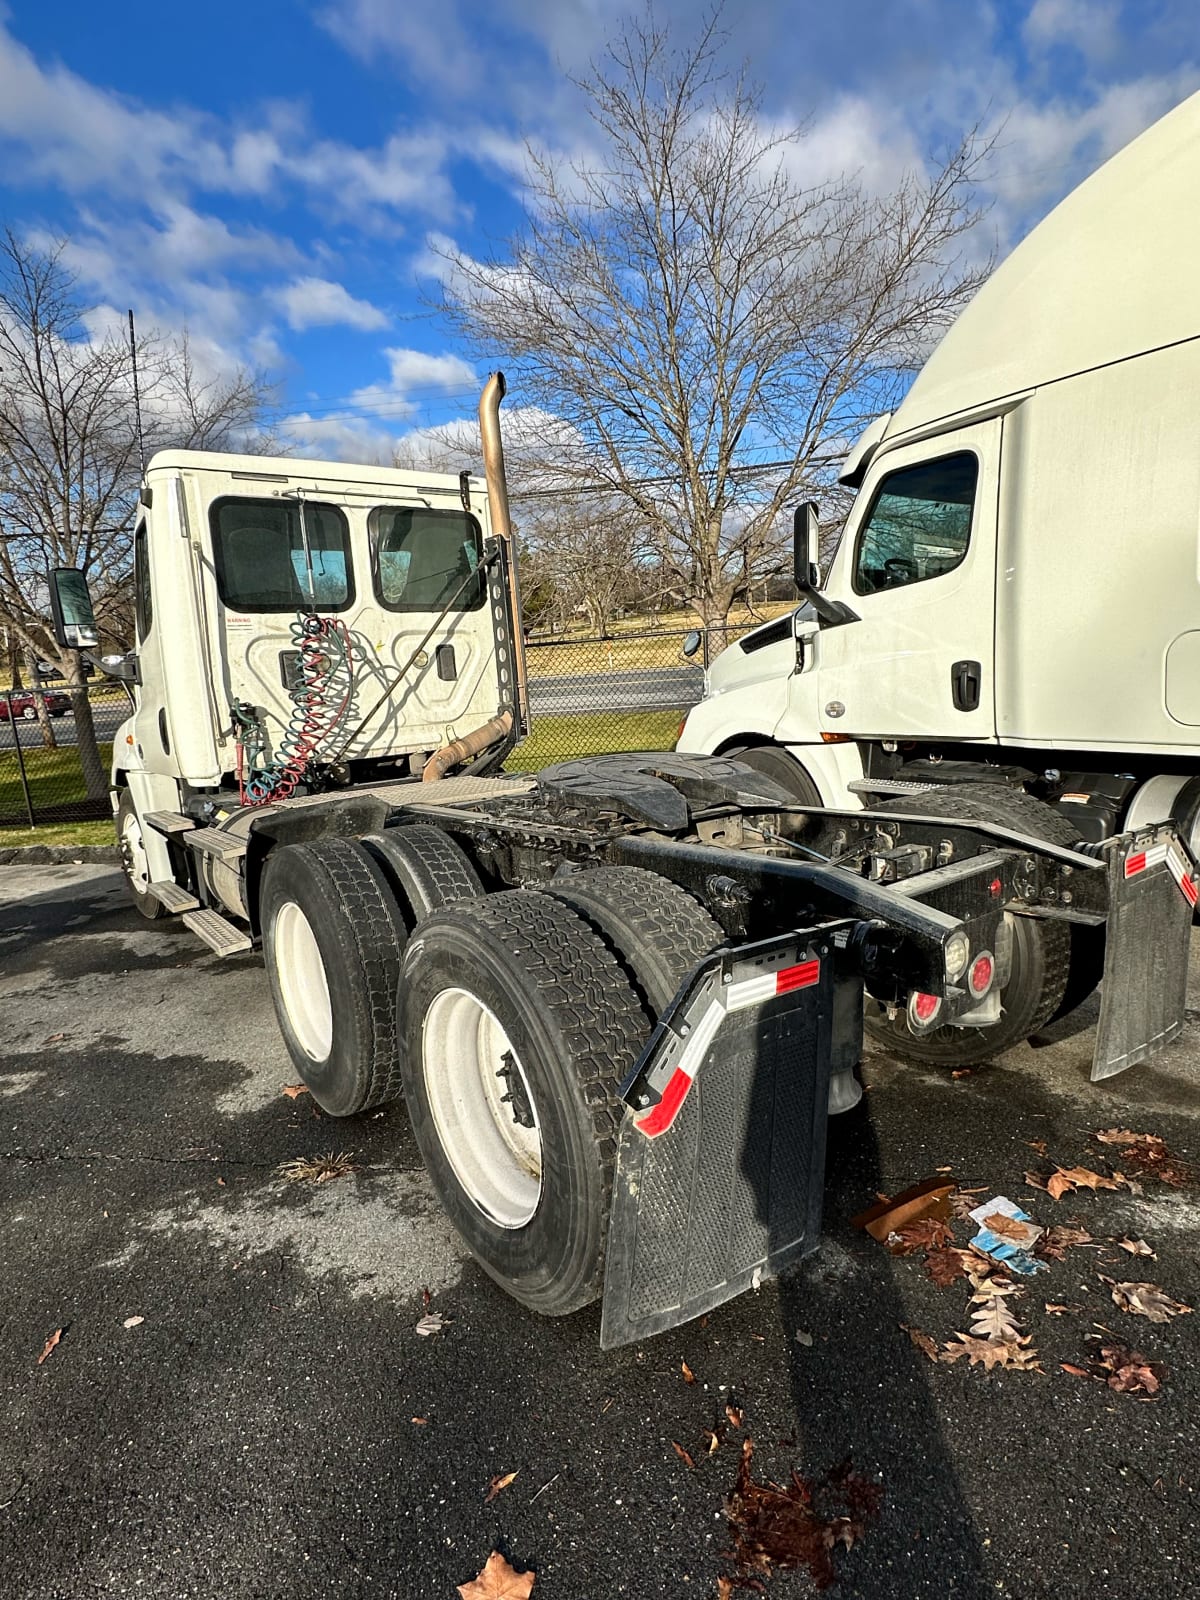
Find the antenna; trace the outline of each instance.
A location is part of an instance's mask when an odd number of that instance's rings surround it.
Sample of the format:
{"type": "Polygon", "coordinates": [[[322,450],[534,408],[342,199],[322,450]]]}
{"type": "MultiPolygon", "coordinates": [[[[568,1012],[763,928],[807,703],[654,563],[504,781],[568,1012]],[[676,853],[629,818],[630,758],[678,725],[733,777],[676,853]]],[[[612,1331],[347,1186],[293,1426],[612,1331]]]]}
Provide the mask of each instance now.
{"type": "Polygon", "coordinates": [[[131,355],[136,424],[140,466],[143,477],[145,473],[145,457],[140,398],[134,312],[130,307],[128,314],[130,351],[131,355]]]}

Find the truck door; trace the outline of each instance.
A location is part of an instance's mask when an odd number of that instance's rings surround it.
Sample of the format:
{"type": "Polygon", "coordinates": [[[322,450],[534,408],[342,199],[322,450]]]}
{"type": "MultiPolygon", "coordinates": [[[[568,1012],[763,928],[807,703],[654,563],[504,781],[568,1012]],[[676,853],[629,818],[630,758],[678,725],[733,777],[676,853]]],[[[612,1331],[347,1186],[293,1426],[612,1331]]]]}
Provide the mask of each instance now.
{"type": "Polygon", "coordinates": [[[822,731],[870,737],[992,739],[995,735],[993,668],[998,483],[1001,421],[994,419],[885,453],[872,465],[857,498],[826,587],[831,598],[844,600],[860,620],[821,630],[817,655],[819,713],[822,731]]]}

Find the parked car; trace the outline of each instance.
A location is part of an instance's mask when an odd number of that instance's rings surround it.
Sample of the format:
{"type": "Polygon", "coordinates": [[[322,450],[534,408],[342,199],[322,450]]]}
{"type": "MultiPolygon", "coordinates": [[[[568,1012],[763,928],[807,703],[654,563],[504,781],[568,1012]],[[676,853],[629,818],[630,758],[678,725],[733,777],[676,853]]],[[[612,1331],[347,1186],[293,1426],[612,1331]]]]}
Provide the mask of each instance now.
{"type": "MultiPolygon", "coordinates": [[[[39,696],[28,690],[18,690],[8,695],[0,694],[0,720],[8,721],[17,718],[32,721],[38,717],[36,701],[39,696]]],[[[60,717],[72,710],[69,695],[56,691],[42,691],[41,696],[44,700],[46,711],[52,717],[60,717]]]]}

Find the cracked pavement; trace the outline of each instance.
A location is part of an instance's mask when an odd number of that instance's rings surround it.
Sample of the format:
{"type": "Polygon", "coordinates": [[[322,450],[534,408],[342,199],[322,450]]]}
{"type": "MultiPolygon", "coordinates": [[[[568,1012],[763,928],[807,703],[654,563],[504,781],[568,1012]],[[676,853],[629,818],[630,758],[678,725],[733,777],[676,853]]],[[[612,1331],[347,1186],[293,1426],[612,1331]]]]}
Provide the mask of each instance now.
{"type": "MultiPolygon", "coordinates": [[[[466,1256],[431,1196],[400,1105],[340,1123],[279,1091],[293,1080],[256,955],[218,961],[180,925],[142,922],[108,867],[0,868],[0,1590],[7,1600],[79,1600],[143,1590],[165,1596],[452,1596],[496,1547],[537,1574],[534,1600],[713,1595],[726,1538],[720,1507],[736,1473],[738,1432],[706,1459],[704,1434],[734,1398],[756,1443],[758,1476],[821,1473],[845,1457],[884,1485],[883,1514],[853,1551],[838,1554],[839,1594],[881,1600],[942,1596],[1194,1595],[1192,1528],[1200,1469],[1198,1315],[1159,1326],[1118,1312],[1096,1274],[1151,1281],[1195,1304],[1200,1194],[1147,1184],[1144,1195],[1082,1193],[1055,1203],[1023,1182],[1039,1138],[1063,1164],[1100,1164],[1089,1131],[1117,1125],[1161,1133],[1179,1155],[1200,1161],[1200,1037],[1195,1026],[1167,1056],[1097,1087],[1086,1081],[1095,1005],[961,1081],[868,1056],[863,1106],[832,1124],[824,1246],[790,1275],[677,1332],[602,1356],[596,1310],[543,1322],[508,1300],[466,1256]],[[1020,1201],[1042,1222],[1078,1220],[1100,1239],[1140,1234],[1158,1250],[1154,1262],[1078,1251],[1037,1279],[1019,1305],[1042,1355],[1043,1375],[932,1365],[897,1328],[904,1321],[943,1339],[965,1324],[967,1289],[941,1289],[848,1224],[855,1211],[939,1169],[1020,1201]],[[1061,1372],[1059,1362],[1079,1362],[1097,1322],[1168,1368],[1163,1397],[1150,1404],[1061,1372]],[[315,1189],[281,1183],[281,1161],[349,1150],[357,1173],[315,1189]],[[414,1334],[426,1288],[450,1324],[428,1340],[414,1334]],[[485,1505],[490,1479],[515,1470],[514,1483],[485,1505]],[[1076,1315],[1045,1317],[1044,1300],[1079,1303],[1076,1315]],[[63,1340],[40,1367],[42,1344],[60,1326],[63,1340]],[[673,1451],[676,1440],[697,1458],[694,1472],[673,1451]]],[[[811,1593],[804,1575],[779,1574],[769,1594],[811,1593]]]]}

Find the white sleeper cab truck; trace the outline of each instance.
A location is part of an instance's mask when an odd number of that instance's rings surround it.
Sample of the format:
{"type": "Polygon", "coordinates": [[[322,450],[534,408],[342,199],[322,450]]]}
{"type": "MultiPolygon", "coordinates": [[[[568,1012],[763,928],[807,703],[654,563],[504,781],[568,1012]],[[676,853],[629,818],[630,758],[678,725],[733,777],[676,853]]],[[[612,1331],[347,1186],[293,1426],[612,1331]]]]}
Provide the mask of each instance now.
{"type": "MultiPolygon", "coordinates": [[[[813,506],[797,512],[796,575],[805,606],[748,634],[717,658],[679,740],[680,751],[735,754],[809,804],[979,817],[1052,841],[1102,843],[1123,829],[1172,820],[1194,856],[1200,846],[1200,301],[1196,286],[1200,245],[1200,94],[1150,128],[1067,197],[1006,260],[942,339],[896,412],[876,419],[849,454],[841,478],[858,493],[822,585],[813,506]]],[[[1100,980],[1105,958],[1101,930],[1026,921],[1016,924],[1018,968],[1055,1013],[1076,1004],[1100,980]]],[[[980,1035],[966,1052],[943,1031],[925,1034],[886,1014],[870,1023],[906,1053],[933,1060],[986,1053],[998,1042],[980,1035]]]]}
{"type": "MultiPolygon", "coordinates": [[[[602,755],[507,778],[496,771],[527,721],[518,591],[510,544],[496,374],[480,399],[485,481],[288,461],[188,454],[157,456],[147,471],[135,541],[137,648],[104,664],[129,685],[133,712],[116,736],[111,784],[124,868],[135,903],[148,918],[180,917],[221,956],[260,946],[278,1021],[296,1071],[326,1112],[343,1117],[402,1096],[434,1188],[467,1245],[501,1286],[536,1311],[562,1315],[603,1296],[601,1340],[608,1347],[677,1325],[817,1247],[828,1115],[856,1105],[865,1001],[950,1057],[1031,1034],[1062,998],[1053,934],[1107,937],[1109,965],[1093,1066],[1100,1078],[1157,1054],[1183,1027],[1193,877],[1175,827],[1158,823],[1082,845],[1074,828],[1051,840],[1026,812],[973,806],[910,818],[860,808],[822,811],[762,773],[718,755],[602,755]]],[[[90,600],[75,571],[52,576],[57,635],[77,648],[91,638],[90,600]]]]}

